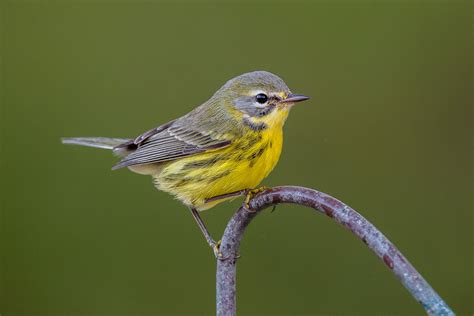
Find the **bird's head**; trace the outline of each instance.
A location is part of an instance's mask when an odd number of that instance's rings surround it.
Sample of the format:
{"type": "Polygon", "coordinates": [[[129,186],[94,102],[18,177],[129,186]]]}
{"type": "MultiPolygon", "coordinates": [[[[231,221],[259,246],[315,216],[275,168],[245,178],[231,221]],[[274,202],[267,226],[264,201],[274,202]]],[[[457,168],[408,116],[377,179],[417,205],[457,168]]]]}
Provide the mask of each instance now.
{"type": "Polygon", "coordinates": [[[309,97],[302,95],[292,94],[288,87],[282,79],[272,73],[264,71],[257,71],[243,74],[228,81],[213,97],[221,99],[226,106],[230,108],[234,116],[242,120],[249,127],[255,130],[261,130],[274,126],[283,125],[288,115],[290,108],[297,103],[309,99],[309,97]]]}

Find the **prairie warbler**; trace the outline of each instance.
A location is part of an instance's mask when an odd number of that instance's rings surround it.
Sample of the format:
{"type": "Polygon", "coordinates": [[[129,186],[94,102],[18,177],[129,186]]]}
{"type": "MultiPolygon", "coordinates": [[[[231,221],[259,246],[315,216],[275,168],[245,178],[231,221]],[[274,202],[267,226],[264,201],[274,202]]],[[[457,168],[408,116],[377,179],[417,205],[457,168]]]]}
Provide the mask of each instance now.
{"type": "Polygon", "coordinates": [[[126,167],[137,173],[152,176],[157,189],[170,193],[190,208],[193,216],[215,254],[219,255],[218,246],[211,237],[200,217],[198,211],[206,210],[225,200],[244,193],[250,194],[271,171],[279,160],[283,138],[283,126],[291,108],[295,103],[309,99],[308,97],[291,93],[284,81],[274,74],[262,70],[241,75],[230,80],[219,89],[210,99],[187,114],[179,118],[148,131],[134,139],[93,137],[83,138],[63,138],[63,143],[81,145],[109,149],[122,158],[112,169],[126,167]]]}

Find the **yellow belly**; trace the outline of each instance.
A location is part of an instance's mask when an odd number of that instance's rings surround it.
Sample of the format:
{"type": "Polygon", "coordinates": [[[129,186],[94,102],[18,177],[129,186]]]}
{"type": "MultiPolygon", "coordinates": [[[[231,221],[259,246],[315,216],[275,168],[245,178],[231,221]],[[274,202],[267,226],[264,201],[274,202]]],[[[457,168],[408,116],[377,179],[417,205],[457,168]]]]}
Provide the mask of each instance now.
{"type": "Polygon", "coordinates": [[[170,162],[160,166],[159,171],[154,177],[157,188],[173,195],[185,204],[193,206],[200,210],[206,210],[225,200],[220,200],[205,204],[206,199],[216,196],[245,189],[255,188],[272,170],[278,161],[281,153],[283,137],[281,127],[257,132],[251,131],[244,137],[233,142],[231,146],[226,148],[196,155],[170,162]]]}

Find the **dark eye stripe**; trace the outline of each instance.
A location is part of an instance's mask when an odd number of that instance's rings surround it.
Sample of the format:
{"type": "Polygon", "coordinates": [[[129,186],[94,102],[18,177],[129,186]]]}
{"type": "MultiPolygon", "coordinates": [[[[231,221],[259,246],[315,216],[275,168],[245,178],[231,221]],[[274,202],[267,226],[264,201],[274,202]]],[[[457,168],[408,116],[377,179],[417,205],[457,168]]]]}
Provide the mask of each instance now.
{"type": "Polygon", "coordinates": [[[275,109],[276,105],[274,104],[269,104],[269,105],[264,108],[263,108],[259,111],[258,116],[261,117],[267,115],[273,111],[275,109]]]}
{"type": "Polygon", "coordinates": [[[244,113],[245,113],[252,117],[262,117],[271,113],[276,107],[277,102],[274,102],[279,99],[273,96],[267,99],[266,103],[262,104],[257,102],[256,96],[242,96],[233,100],[233,103],[236,108],[244,113]]]}

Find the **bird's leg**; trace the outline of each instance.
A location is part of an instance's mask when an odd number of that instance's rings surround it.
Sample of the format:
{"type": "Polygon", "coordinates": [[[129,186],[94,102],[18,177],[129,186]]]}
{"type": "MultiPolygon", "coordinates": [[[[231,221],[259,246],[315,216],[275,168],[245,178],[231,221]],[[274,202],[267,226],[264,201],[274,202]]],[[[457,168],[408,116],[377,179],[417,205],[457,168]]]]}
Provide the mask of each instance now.
{"type": "Polygon", "coordinates": [[[201,218],[198,212],[194,207],[190,206],[189,205],[189,209],[198,226],[205,238],[210,247],[213,249],[214,255],[215,255],[217,259],[222,259],[222,253],[219,251],[220,241],[216,242],[214,240],[211,236],[209,232],[201,218]]]}
{"type": "MultiPolygon", "coordinates": [[[[210,247],[212,248],[217,259],[224,260],[228,258],[227,256],[225,259],[219,249],[221,241],[215,242],[211,236],[200,216],[197,210],[193,207],[189,205],[189,209],[210,247]]],[[[259,193],[260,193],[270,188],[262,185],[262,187],[254,189],[246,189],[219,195],[206,199],[204,203],[207,203],[220,200],[244,195],[246,196],[245,203],[245,207],[249,210],[249,203],[252,198],[259,193]]],[[[237,258],[241,257],[237,253],[237,258]]]]}
{"type": "Polygon", "coordinates": [[[215,196],[207,199],[204,201],[207,203],[224,199],[240,196],[246,196],[245,203],[247,207],[249,202],[255,195],[271,188],[264,186],[254,189],[245,189],[220,195],[215,196]]]}
{"type": "Polygon", "coordinates": [[[207,203],[224,199],[240,196],[246,195],[247,194],[249,190],[247,189],[243,189],[245,190],[241,190],[224,194],[215,196],[207,199],[204,201],[207,203]]]}
{"type": "Polygon", "coordinates": [[[245,205],[248,210],[249,206],[249,203],[252,198],[259,193],[260,193],[271,188],[264,186],[258,188],[254,189],[246,189],[233,192],[215,196],[207,199],[204,201],[207,203],[224,199],[240,196],[246,196],[245,201],[245,205]]]}

